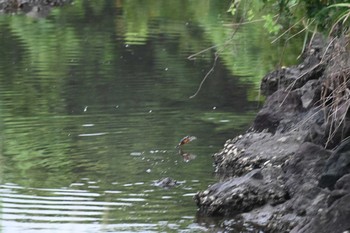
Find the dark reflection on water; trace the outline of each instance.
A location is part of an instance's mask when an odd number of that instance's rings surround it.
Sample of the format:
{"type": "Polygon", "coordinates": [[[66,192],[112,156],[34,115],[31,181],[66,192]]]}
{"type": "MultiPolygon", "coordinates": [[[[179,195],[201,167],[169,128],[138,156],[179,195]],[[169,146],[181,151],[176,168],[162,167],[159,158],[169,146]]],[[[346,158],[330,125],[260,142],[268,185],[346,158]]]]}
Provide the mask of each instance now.
{"type": "MultiPolygon", "coordinates": [[[[133,232],[142,231],[157,232],[162,231],[171,232],[220,231],[213,223],[196,220],[196,207],[192,199],[193,195],[215,181],[211,155],[220,149],[226,139],[233,137],[248,127],[257,109],[257,80],[262,72],[267,72],[275,62],[259,62],[260,53],[249,53],[249,48],[238,47],[247,51],[244,56],[236,57],[226,51],[219,60],[212,75],[195,98],[189,99],[213,63],[213,51],[204,53],[191,62],[186,57],[214,44],[222,44],[233,30],[222,24],[229,22],[225,14],[229,1],[150,1],[146,4],[142,1],[77,1],[74,4],[53,10],[46,19],[33,19],[23,15],[0,15],[0,99],[1,155],[0,172],[1,232],[133,232]],[[152,184],[162,177],[170,177],[178,181],[179,185],[171,189],[163,189],[152,184]],[[191,134],[199,138],[178,151],[175,147],[181,138],[191,134]],[[241,64],[236,74],[230,63],[241,64]],[[242,62],[246,60],[261,66],[257,67],[242,62]]],[[[252,48],[261,42],[248,34],[260,29],[256,28],[246,29],[242,35],[251,38],[252,48]]]]}

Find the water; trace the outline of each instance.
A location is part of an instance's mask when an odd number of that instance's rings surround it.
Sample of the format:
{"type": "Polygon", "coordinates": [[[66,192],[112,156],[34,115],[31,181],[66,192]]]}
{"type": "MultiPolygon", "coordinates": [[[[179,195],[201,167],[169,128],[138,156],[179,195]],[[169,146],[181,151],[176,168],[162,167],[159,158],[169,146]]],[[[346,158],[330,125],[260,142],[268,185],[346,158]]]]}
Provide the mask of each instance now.
{"type": "MultiPolygon", "coordinates": [[[[230,1],[195,0],[191,1],[126,1],[77,1],[70,5],[52,10],[46,18],[35,18],[31,15],[0,15],[0,136],[2,140],[0,156],[0,216],[1,232],[187,232],[220,231],[215,220],[197,218],[193,195],[216,181],[213,171],[211,155],[219,150],[226,140],[235,136],[247,129],[259,107],[258,88],[260,78],[277,64],[279,55],[283,49],[259,38],[265,32],[259,25],[250,25],[241,29],[234,39],[224,47],[217,47],[223,50],[213,73],[209,76],[196,97],[188,98],[196,92],[200,83],[213,64],[215,50],[201,53],[193,60],[188,61],[187,57],[213,45],[222,45],[229,39],[234,30],[230,25],[231,17],[225,13],[230,1]],[[165,177],[170,177],[178,181],[179,185],[170,190],[154,186],[154,182],[165,177]],[[175,147],[181,138],[187,135],[194,135],[198,139],[183,147],[182,153],[175,147]]],[[[295,61],[292,57],[286,57],[286,63],[295,61]]]]}

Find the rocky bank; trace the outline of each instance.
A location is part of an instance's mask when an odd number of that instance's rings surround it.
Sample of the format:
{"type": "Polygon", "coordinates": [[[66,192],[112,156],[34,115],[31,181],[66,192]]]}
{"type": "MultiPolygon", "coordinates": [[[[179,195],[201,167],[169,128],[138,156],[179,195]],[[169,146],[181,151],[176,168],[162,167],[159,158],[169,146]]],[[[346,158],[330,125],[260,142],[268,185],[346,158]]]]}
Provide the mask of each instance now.
{"type": "Polygon", "coordinates": [[[66,4],[70,4],[73,0],[0,0],[0,14],[24,14],[31,17],[36,18],[43,18],[47,17],[50,13],[52,8],[58,6],[62,6],[66,4]]]}
{"type": "Polygon", "coordinates": [[[264,232],[302,232],[309,233],[350,232],[350,139],[346,138],[350,135],[349,124],[350,88],[350,65],[348,41],[347,37],[335,38],[326,41],[318,35],[310,44],[300,65],[279,69],[268,74],[262,79],[261,90],[267,97],[264,105],[257,115],[251,128],[246,133],[226,142],[223,149],[213,156],[219,182],[196,194],[195,199],[198,206],[198,214],[204,216],[223,216],[226,220],[221,225],[228,231],[236,232],[237,225],[254,226],[253,228],[245,228],[248,233],[250,229],[258,229],[264,232]]]}

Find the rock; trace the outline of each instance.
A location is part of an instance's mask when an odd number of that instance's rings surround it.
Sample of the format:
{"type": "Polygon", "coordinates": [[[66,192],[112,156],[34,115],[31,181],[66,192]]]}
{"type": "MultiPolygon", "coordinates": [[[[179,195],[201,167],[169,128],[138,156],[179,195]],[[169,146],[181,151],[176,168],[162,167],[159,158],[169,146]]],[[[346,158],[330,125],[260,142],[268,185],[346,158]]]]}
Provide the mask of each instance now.
{"type": "Polygon", "coordinates": [[[341,70],[333,70],[342,67],[347,71],[350,64],[350,55],[341,39],[332,41],[327,47],[322,46],[322,40],[316,39],[316,43],[312,45],[300,65],[274,71],[265,76],[260,89],[268,96],[264,105],[257,115],[250,130],[234,139],[227,140],[222,150],[214,155],[215,171],[221,181],[198,193],[195,197],[199,216],[226,216],[222,226],[228,231],[249,231],[240,230],[240,226],[248,226],[256,231],[273,232],[315,233],[320,232],[345,232],[350,230],[350,138],[334,149],[343,138],[350,135],[349,93],[348,74],[341,70]],[[337,65],[340,58],[344,58],[341,67],[337,65]]]}
{"type": "Polygon", "coordinates": [[[335,185],[336,181],[344,175],[350,172],[350,138],[341,143],[341,145],[333,152],[331,156],[328,160],[320,179],[319,184],[320,187],[327,187],[331,189],[333,189],[334,185],[335,185]]]}
{"type": "Polygon", "coordinates": [[[320,81],[318,80],[309,80],[305,85],[300,88],[300,91],[302,106],[305,109],[310,109],[320,98],[321,92],[321,88],[320,81]]]}
{"type": "Polygon", "coordinates": [[[258,133],[254,132],[250,132],[242,136],[226,142],[223,150],[213,155],[216,167],[216,172],[223,178],[238,176],[246,174],[254,169],[262,168],[266,166],[282,166],[290,156],[300,145],[300,140],[306,136],[306,132],[298,134],[299,135],[285,134],[283,137],[279,134],[273,134],[265,132],[258,133]],[[289,143],[286,143],[287,139],[289,143]],[[283,140],[279,139],[283,138],[283,140]]]}
{"type": "Polygon", "coordinates": [[[350,199],[350,193],[337,200],[329,208],[325,209],[319,211],[317,215],[306,226],[291,232],[306,233],[330,233],[328,232],[337,233],[342,233],[346,231],[350,230],[350,205],[349,207],[350,199]]]}
{"type": "Polygon", "coordinates": [[[327,158],[331,155],[330,151],[326,150],[323,147],[307,142],[304,143],[298,148],[293,156],[283,168],[285,175],[285,181],[286,187],[291,195],[299,195],[298,193],[303,189],[307,187],[313,187],[317,188],[317,183],[326,163],[327,158]]]}
{"type": "Polygon", "coordinates": [[[349,192],[350,192],[350,174],[346,174],[348,175],[345,175],[336,182],[335,187],[337,189],[343,189],[349,192]]]}
{"type": "Polygon", "coordinates": [[[342,233],[350,230],[350,221],[349,223],[350,215],[350,174],[347,174],[338,180],[334,186],[334,190],[328,195],[327,205],[328,206],[317,212],[316,216],[312,218],[310,222],[303,226],[301,223],[299,228],[296,228],[294,232],[302,233],[311,232],[329,233],[328,232],[342,233]]]}
{"type": "Polygon", "coordinates": [[[260,132],[266,130],[274,134],[277,130],[282,133],[290,128],[285,126],[287,125],[292,126],[291,122],[295,122],[299,120],[299,115],[302,111],[302,107],[299,92],[295,91],[290,92],[282,90],[278,90],[271,95],[267,98],[266,103],[263,107],[258,113],[254,121],[253,126],[253,130],[260,132]],[[288,124],[280,124],[288,118],[288,124]]]}
{"type": "Polygon", "coordinates": [[[318,36],[311,45],[311,46],[307,52],[306,56],[302,63],[297,66],[295,66],[288,68],[282,68],[272,72],[268,74],[262,79],[261,86],[261,90],[262,94],[269,96],[278,90],[285,90],[289,92],[302,87],[310,80],[316,80],[320,78],[325,69],[324,63],[321,63],[323,49],[321,45],[325,43],[324,42],[321,36],[318,36]]]}
{"type": "Polygon", "coordinates": [[[166,188],[171,188],[178,185],[178,182],[169,177],[165,177],[167,178],[163,178],[155,182],[154,181],[154,185],[159,187],[166,188]]]}
{"type": "Polygon", "coordinates": [[[244,176],[236,178],[223,182],[215,184],[207,189],[206,191],[197,193],[194,197],[199,208],[199,213],[202,214],[212,216],[231,216],[240,213],[246,212],[266,204],[277,205],[287,200],[289,196],[284,187],[282,180],[279,178],[282,172],[282,169],[263,169],[265,170],[255,169],[244,176]]]}

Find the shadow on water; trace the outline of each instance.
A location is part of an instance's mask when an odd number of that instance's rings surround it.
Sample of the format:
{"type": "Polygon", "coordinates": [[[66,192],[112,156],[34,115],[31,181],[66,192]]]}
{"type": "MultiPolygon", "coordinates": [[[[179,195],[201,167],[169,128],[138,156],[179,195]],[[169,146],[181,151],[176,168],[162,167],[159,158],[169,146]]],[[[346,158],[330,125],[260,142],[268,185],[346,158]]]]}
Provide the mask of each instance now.
{"type": "Polygon", "coordinates": [[[278,57],[279,48],[271,51],[269,42],[260,40],[257,35],[264,33],[259,25],[247,27],[237,34],[237,39],[221,56],[213,74],[209,77],[196,97],[188,99],[197,89],[199,84],[212,65],[214,50],[203,53],[192,61],[185,59],[190,55],[215,44],[222,44],[234,30],[224,25],[232,20],[225,13],[229,1],[196,0],[192,1],[152,1],[145,4],[141,1],[83,1],[77,0],[60,8],[53,8],[46,18],[31,18],[24,14],[10,15],[0,15],[0,54],[4,57],[0,61],[0,135],[1,139],[0,188],[1,211],[0,219],[2,232],[157,232],[161,231],[172,232],[221,231],[217,226],[220,220],[211,223],[212,219],[197,219],[193,195],[215,181],[211,155],[219,150],[226,140],[247,129],[257,110],[258,84],[262,74],[274,66],[276,61],[263,57],[278,57]],[[154,182],[165,177],[170,177],[180,184],[169,189],[153,186],[154,182]],[[182,146],[181,150],[174,148],[185,135],[195,135],[197,140],[182,146]],[[258,51],[252,48],[267,47],[258,51]]]}

